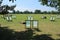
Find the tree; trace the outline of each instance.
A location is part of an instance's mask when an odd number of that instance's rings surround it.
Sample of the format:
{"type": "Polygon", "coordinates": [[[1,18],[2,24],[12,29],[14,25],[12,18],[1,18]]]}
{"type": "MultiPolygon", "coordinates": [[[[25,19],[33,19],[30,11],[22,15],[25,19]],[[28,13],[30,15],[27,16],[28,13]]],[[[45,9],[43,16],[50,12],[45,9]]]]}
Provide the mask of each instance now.
{"type": "Polygon", "coordinates": [[[40,1],[42,5],[45,5],[56,8],[60,13],[60,0],[39,0],[39,3],[40,1]]]}
{"type": "MultiPolygon", "coordinates": [[[[8,10],[13,11],[15,10],[13,9],[17,6],[15,5],[11,6],[5,5],[1,6],[3,0],[0,0],[0,13],[3,14],[8,14],[8,10]]],[[[13,0],[8,0],[11,1],[15,1],[13,0]]]]}
{"type": "Polygon", "coordinates": [[[31,13],[27,10],[23,12],[26,14],[28,14],[31,13]]]}
{"type": "MultiPolygon", "coordinates": [[[[9,2],[13,1],[11,2],[15,3],[13,2],[17,0],[15,0],[9,0],[9,2]]],[[[0,0],[0,4],[1,4],[3,0],[0,0]]]]}
{"type": "Polygon", "coordinates": [[[17,6],[15,5],[12,6],[4,5],[0,7],[0,11],[1,10],[0,13],[3,14],[8,14],[9,13],[8,10],[13,11],[15,10],[13,9],[17,6]],[[1,8],[2,8],[3,9],[1,9],[1,8]]]}
{"type": "Polygon", "coordinates": [[[35,10],[35,12],[33,13],[38,14],[42,12],[39,10],[35,10]]]}
{"type": "Polygon", "coordinates": [[[44,12],[40,12],[43,14],[47,14],[47,11],[42,11],[44,12]]]}
{"type": "Polygon", "coordinates": [[[20,12],[21,11],[17,10],[16,13],[19,14],[20,12]]]}
{"type": "Polygon", "coordinates": [[[13,2],[17,0],[8,0],[13,2]]]}

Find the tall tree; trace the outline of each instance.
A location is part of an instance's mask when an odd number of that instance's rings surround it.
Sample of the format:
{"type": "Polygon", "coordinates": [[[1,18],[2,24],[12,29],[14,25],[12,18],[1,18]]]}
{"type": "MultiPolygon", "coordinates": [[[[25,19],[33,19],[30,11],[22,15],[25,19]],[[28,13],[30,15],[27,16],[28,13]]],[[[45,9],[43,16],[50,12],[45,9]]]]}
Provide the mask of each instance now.
{"type": "Polygon", "coordinates": [[[56,8],[60,13],[60,0],[39,0],[39,2],[43,5],[45,5],[56,8]]]}

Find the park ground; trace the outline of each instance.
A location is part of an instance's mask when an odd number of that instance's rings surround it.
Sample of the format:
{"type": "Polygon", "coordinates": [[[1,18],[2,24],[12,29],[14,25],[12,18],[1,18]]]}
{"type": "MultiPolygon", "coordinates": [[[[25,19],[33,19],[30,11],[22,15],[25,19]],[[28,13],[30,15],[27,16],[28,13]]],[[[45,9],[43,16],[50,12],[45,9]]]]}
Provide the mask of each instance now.
{"type": "Polygon", "coordinates": [[[0,15],[0,19],[0,23],[2,27],[7,26],[9,29],[13,29],[15,31],[25,31],[26,29],[25,30],[25,25],[20,23],[23,22],[28,19],[26,18],[29,16],[33,16],[34,20],[38,20],[39,24],[38,23],[39,29],[41,32],[34,31],[35,33],[39,35],[42,34],[51,34],[52,36],[51,37],[55,39],[59,38],[58,39],[60,38],[57,34],[60,34],[60,19],[55,19],[55,21],[54,22],[50,21],[50,17],[53,15],[55,17],[59,14],[11,14],[17,17],[16,18],[15,20],[14,18],[12,22],[9,22],[5,20],[2,18],[1,17],[3,15],[0,15]],[[46,16],[48,18],[46,19],[41,19],[42,16],[46,16]]]}

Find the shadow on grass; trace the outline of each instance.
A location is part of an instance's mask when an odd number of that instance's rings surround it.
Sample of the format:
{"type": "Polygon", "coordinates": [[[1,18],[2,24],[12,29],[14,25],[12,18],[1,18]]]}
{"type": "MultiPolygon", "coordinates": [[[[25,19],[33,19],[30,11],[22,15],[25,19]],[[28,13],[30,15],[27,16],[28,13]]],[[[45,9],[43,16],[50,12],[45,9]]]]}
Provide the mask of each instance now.
{"type": "Polygon", "coordinates": [[[10,30],[6,27],[0,27],[0,40],[10,40],[14,39],[13,37],[14,33],[13,35],[13,30],[10,30]]]}
{"type": "Polygon", "coordinates": [[[56,35],[60,37],[60,34],[58,34],[56,35]]]}
{"type": "Polygon", "coordinates": [[[0,27],[0,40],[31,40],[31,39],[33,35],[34,34],[32,29],[26,30],[27,31],[16,32],[12,30],[7,28],[8,27],[0,27]]]}
{"type": "Polygon", "coordinates": [[[37,28],[34,28],[34,30],[38,32],[43,32],[37,28]]]}
{"type": "Polygon", "coordinates": [[[56,39],[56,40],[60,40],[60,39],[56,39]]]}
{"type": "Polygon", "coordinates": [[[18,32],[16,32],[16,39],[21,40],[31,40],[32,36],[33,38],[33,34],[34,34],[32,29],[27,29],[29,30],[18,32]]]}
{"type": "Polygon", "coordinates": [[[34,33],[32,29],[27,29],[29,30],[17,32],[7,28],[8,27],[0,27],[0,40],[55,40],[49,36],[51,35],[44,34],[33,36],[34,33]]]}
{"type": "Polygon", "coordinates": [[[55,40],[49,36],[51,36],[49,33],[48,35],[46,34],[40,34],[42,35],[38,35],[34,36],[34,40],[55,40]]]}
{"type": "MultiPolygon", "coordinates": [[[[60,37],[60,34],[56,34],[56,35],[60,37]]],[[[60,40],[60,39],[56,39],[56,40],[60,40]]]]}

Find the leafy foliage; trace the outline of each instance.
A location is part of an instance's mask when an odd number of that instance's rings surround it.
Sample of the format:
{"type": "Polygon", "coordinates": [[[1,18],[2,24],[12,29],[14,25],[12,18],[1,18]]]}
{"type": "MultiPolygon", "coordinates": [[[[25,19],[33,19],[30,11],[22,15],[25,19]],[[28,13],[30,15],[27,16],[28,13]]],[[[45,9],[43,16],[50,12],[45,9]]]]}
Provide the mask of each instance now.
{"type": "Polygon", "coordinates": [[[56,10],[57,8],[60,13],[60,0],[39,0],[39,3],[40,1],[42,5],[45,5],[56,8],[56,10]]]}
{"type": "MultiPolygon", "coordinates": [[[[3,1],[4,0],[0,0],[0,14],[8,14],[8,10],[13,11],[15,10],[13,9],[17,6],[15,5],[11,6],[5,5],[1,6],[1,5],[3,1]]],[[[8,0],[13,2],[17,0],[8,0]]]]}

